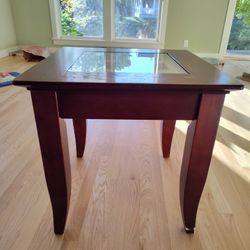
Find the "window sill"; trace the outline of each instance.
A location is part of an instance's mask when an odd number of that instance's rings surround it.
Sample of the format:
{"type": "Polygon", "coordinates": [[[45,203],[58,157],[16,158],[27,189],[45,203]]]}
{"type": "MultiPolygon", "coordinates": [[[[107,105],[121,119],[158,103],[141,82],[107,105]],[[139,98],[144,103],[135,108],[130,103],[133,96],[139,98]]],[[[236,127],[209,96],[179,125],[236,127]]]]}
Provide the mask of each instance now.
{"type": "Polygon", "coordinates": [[[100,39],[90,39],[92,38],[87,39],[75,38],[67,38],[64,37],[60,38],[54,38],[53,41],[54,45],[69,46],[74,46],[101,47],[115,47],[136,48],[150,48],[163,49],[164,47],[165,46],[161,43],[156,41],[147,41],[125,40],[121,40],[107,41],[100,39]]]}

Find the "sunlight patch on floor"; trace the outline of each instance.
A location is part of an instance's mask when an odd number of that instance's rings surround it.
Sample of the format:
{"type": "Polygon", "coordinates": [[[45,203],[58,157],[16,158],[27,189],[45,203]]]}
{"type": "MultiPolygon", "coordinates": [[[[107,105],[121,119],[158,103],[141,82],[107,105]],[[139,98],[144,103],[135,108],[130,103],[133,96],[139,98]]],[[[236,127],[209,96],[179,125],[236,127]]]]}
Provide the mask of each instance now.
{"type": "MultiPolygon", "coordinates": [[[[227,119],[223,117],[221,117],[220,120],[220,125],[236,134],[239,136],[240,136],[248,140],[249,140],[250,136],[250,131],[245,128],[239,124],[237,124],[234,122],[227,119]]],[[[250,151],[250,148],[249,149],[250,151]]]]}
{"type": "Polygon", "coordinates": [[[232,144],[233,153],[238,162],[239,162],[240,166],[241,167],[250,169],[250,152],[247,151],[243,149],[235,144],[232,144]]]}
{"type": "MultiPolygon", "coordinates": [[[[244,167],[245,161],[248,166],[249,164],[249,158],[245,158],[240,155],[236,157],[237,153],[232,153],[232,151],[228,146],[221,142],[217,140],[216,141],[213,152],[213,157],[215,157],[225,165],[232,171],[239,176],[249,183],[250,183],[250,168],[248,167],[244,167]],[[243,163],[243,165],[240,164],[243,163]]],[[[238,152],[243,150],[237,148],[238,152]]],[[[235,147],[235,145],[232,146],[235,147]]]]}

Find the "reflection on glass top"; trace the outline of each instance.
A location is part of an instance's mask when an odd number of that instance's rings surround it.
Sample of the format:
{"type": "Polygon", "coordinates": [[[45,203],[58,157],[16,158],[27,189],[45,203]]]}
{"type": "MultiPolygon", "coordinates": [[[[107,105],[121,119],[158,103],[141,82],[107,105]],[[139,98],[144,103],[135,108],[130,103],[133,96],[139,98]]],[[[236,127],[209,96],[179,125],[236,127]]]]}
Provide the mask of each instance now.
{"type": "Polygon", "coordinates": [[[173,59],[166,53],[140,52],[131,50],[133,51],[127,52],[102,52],[104,51],[86,52],[82,53],[81,55],[68,70],[69,72],[82,73],[95,73],[112,72],[135,73],[158,73],[181,74],[187,74],[187,72],[173,59]]]}

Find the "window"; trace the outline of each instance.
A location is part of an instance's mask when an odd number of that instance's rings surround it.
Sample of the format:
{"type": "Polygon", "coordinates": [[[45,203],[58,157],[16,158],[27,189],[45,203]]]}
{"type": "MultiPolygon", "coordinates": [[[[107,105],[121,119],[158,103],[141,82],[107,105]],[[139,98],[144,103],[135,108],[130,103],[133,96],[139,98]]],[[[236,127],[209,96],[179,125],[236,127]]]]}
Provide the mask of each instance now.
{"type": "Polygon", "coordinates": [[[128,47],[156,47],[160,48],[164,46],[164,42],[166,26],[167,0],[50,0],[50,8],[54,43],[60,45],[105,46],[128,47]]]}

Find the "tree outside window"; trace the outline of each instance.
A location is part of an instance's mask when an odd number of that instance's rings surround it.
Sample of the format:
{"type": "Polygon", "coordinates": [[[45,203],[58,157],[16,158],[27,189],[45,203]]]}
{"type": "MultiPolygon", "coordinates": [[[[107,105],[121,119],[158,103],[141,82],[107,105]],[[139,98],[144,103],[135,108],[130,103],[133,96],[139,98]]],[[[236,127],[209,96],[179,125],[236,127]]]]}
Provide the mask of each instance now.
{"type": "MultiPolygon", "coordinates": [[[[158,38],[160,15],[160,0],[129,0],[125,1],[121,0],[114,0],[114,14],[115,18],[114,33],[115,37],[121,39],[143,39],[145,40],[150,39],[157,40],[158,38]]],[[[103,5],[103,0],[60,0],[60,9],[62,33],[64,36],[79,37],[95,37],[100,38],[104,37],[104,25],[103,14],[104,10],[103,5]]]]}
{"type": "Polygon", "coordinates": [[[228,50],[250,50],[250,0],[238,0],[236,6],[235,15],[233,21],[231,32],[228,45],[228,50]]]}

